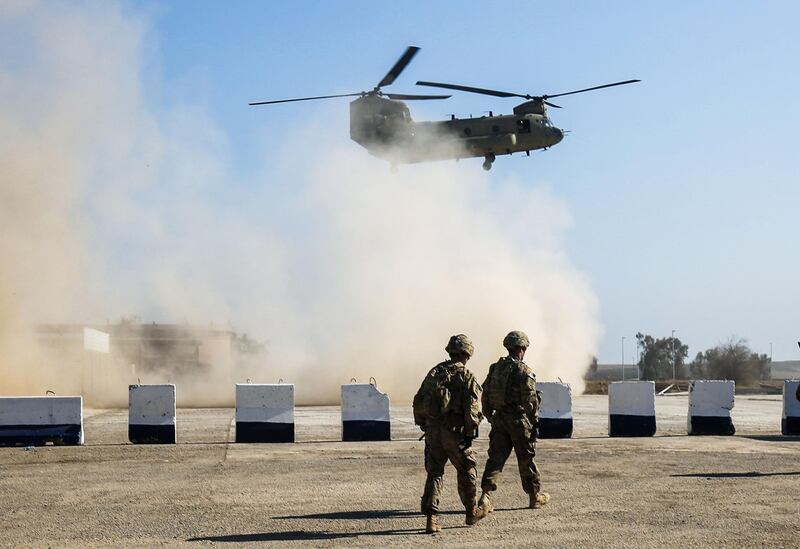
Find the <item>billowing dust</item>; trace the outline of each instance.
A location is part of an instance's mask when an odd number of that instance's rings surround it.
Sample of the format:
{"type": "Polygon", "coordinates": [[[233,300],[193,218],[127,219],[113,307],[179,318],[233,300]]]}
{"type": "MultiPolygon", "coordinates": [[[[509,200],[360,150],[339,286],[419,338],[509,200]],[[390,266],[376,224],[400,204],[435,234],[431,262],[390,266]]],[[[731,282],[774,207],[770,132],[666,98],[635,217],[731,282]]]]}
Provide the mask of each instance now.
{"type": "MultiPolygon", "coordinates": [[[[409,401],[426,370],[445,357],[443,348],[450,335],[463,332],[472,337],[477,351],[470,365],[481,380],[490,362],[502,354],[501,338],[512,329],[526,330],[535,344],[526,358],[542,380],[565,380],[578,390],[598,337],[597,303],[584,276],[569,263],[560,238],[571,222],[565,206],[536,180],[515,180],[480,171],[480,160],[401,166],[397,173],[347,140],[346,105],[332,104],[328,119],[340,122],[312,128],[302,109],[284,150],[265,153],[264,165],[245,172],[234,162],[226,134],[201,103],[160,101],[151,94],[166,84],[157,72],[157,51],[149,20],[110,2],[76,5],[11,1],[0,7],[0,384],[0,394],[85,393],[96,405],[125,406],[128,383],[170,381],[178,385],[179,405],[232,405],[235,382],[293,382],[300,404],[338,402],[340,384],[373,377],[395,402],[409,401]],[[149,321],[224,326],[266,343],[266,351],[246,364],[218,366],[204,372],[142,372],[129,362],[78,350],[69,358],[44,348],[31,326],[42,323],[101,324],[128,315],[149,321]]],[[[535,174],[534,160],[522,171],[535,174]]]]}

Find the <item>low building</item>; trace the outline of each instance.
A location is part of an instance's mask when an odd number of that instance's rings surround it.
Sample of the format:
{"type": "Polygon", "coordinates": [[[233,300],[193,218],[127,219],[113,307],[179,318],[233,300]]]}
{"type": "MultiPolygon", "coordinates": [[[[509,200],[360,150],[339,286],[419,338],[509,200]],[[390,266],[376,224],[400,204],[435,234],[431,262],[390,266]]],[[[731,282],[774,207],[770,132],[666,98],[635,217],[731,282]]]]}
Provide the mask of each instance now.
{"type": "MultiPolygon", "coordinates": [[[[51,373],[56,366],[58,370],[58,388],[63,392],[84,395],[89,404],[100,406],[125,404],[128,384],[143,383],[182,383],[179,399],[191,405],[218,405],[232,401],[232,381],[246,376],[254,364],[262,364],[266,353],[265,345],[237,334],[229,328],[210,325],[143,323],[124,320],[116,324],[94,325],[73,324],[39,325],[35,327],[34,334],[40,353],[40,370],[51,373]],[[84,328],[89,328],[108,334],[108,353],[84,349],[84,328]]],[[[46,373],[45,378],[49,380],[55,377],[46,373]]]]}
{"type": "Polygon", "coordinates": [[[770,363],[771,369],[771,380],[800,379],[800,360],[786,360],[784,361],[773,361],[770,363]]]}

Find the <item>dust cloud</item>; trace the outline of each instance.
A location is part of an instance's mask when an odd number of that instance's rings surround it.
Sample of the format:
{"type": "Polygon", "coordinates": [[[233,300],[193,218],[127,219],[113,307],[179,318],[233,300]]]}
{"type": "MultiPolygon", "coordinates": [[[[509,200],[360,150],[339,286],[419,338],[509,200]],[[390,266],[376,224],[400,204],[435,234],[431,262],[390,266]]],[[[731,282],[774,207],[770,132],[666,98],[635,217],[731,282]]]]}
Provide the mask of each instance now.
{"type": "Polygon", "coordinates": [[[585,277],[571,265],[560,239],[571,223],[567,208],[545,187],[481,172],[478,161],[401,166],[397,174],[345,138],[346,110],[334,104],[330,120],[342,119],[341,132],[300,123],[275,162],[243,174],[233,161],[226,134],[202,105],[190,101],[173,104],[148,95],[165,84],[158,75],[157,47],[146,16],[128,13],[116,3],[76,4],[12,2],[0,9],[0,394],[42,394],[49,388],[61,394],[87,391],[86,367],[102,372],[89,381],[97,405],[126,405],[128,383],[174,382],[182,405],[232,405],[235,382],[294,382],[299,404],[339,402],[339,384],[372,378],[397,402],[409,401],[426,370],[445,357],[443,348],[450,334],[470,334],[477,348],[470,366],[482,380],[490,363],[503,354],[501,339],[511,329],[525,330],[535,343],[526,358],[541,380],[562,379],[578,391],[598,337],[597,302],[585,277]],[[184,370],[140,374],[133,365],[109,357],[59,356],[43,346],[31,328],[40,323],[101,324],[131,314],[148,321],[227,326],[265,344],[265,352],[249,361],[197,373],[184,370]],[[302,145],[312,136],[318,145],[312,155],[302,145]]]}

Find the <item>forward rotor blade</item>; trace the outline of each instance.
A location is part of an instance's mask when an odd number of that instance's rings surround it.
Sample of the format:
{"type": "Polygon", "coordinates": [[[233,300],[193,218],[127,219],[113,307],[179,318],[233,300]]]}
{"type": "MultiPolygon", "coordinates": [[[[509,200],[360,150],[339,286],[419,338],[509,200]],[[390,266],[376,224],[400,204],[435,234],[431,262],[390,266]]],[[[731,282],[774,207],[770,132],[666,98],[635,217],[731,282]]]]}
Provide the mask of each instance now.
{"type": "Polygon", "coordinates": [[[544,101],[545,104],[551,107],[558,108],[564,108],[556,104],[552,103],[548,101],[544,101]]]}
{"type": "Polygon", "coordinates": [[[403,94],[384,94],[391,99],[398,100],[433,100],[446,99],[451,97],[451,95],[425,95],[403,94]]]}
{"type": "Polygon", "coordinates": [[[354,93],[331,95],[311,97],[276,100],[265,101],[255,102],[249,103],[250,106],[283,103],[303,101],[323,99],[332,98],[362,96],[366,94],[362,92],[357,92],[359,93],[354,93]]]}
{"type": "Polygon", "coordinates": [[[424,81],[417,81],[416,84],[422,86],[436,87],[441,88],[474,93],[499,97],[519,97],[527,99],[531,99],[531,96],[495,90],[474,87],[459,85],[434,82],[424,81]]]}
{"type": "Polygon", "coordinates": [[[633,83],[639,82],[642,80],[634,79],[633,80],[629,80],[587,88],[558,94],[545,95],[541,96],[545,99],[564,96],[574,94],[611,87],[633,83]]]}
{"type": "Polygon", "coordinates": [[[392,84],[410,62],[419,50],[419,47],[409,46],[405,52],[390,70],[378,84],[377,89],[392,84]]]}

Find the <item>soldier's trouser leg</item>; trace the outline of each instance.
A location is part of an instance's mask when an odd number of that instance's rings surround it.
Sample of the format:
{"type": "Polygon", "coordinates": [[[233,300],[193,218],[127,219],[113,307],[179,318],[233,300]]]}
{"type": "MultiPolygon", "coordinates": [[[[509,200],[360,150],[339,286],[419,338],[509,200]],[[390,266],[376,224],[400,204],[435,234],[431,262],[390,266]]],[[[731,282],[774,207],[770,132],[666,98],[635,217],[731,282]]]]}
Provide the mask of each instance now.
{"type": "Polygon", "coordinates": [[[474,456],[474,452],[471,448],[463,449],[459,448],[459,445],[463,439],[462,435],[443,430],[442,435],[443,446],[449,459],[457,471],[457,476],[458,492],[461,500],[466,510],[471,511],[476,504],[477,480],[476,460],[474,456]]]}
{"type": "MultiPolygon", "coordinates": [[[[513,439],[514,448],[517,458],[522,487],[527,494],[537,494],[540,490],[540,474],[534,460],[535,454],[535,441],[528,438],[521,437],[513,439]]],[[[528,433],[523,432],[523,435],[528,433]]]]}
{"type": "Polygon", "coordinates": [[[488,458],[481,481],[481,487],[484,492],[494,492],[497,488],[497,481],[510,454],[513,446],[511,438],[509,434],[502,425],[498,424],[493,424],[490,431],[489,440],[488,458]]]}
{"type": "Polygon", "coordinates": [[[426,515],[431,514],[437,514],[439,509],[439,502],[442,490],[445,467],[448,457],[442,445],[441,433],[439,428],[430,426],[426,429],[425,444],[425,465],[427,476],[424,491],[421,500],[421,512],[426,515]]]}

